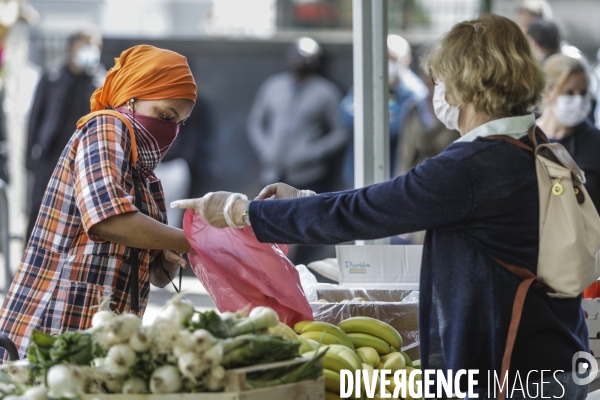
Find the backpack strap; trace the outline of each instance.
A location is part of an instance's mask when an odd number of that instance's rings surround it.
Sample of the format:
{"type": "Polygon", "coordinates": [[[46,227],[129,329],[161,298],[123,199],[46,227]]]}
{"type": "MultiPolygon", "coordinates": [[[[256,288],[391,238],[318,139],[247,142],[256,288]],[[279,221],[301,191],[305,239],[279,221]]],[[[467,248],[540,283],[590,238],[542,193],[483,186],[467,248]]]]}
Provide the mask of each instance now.
{"type": "Polygon", "coordinates": [[[535,154],[535,151],[538,145],[537,141],[537,137],[541,138],[543,143],[546,144],[548,143],[548,139],[544,132],[536,125],[533,125],[528,131],[528,137],[532,144],[532,146],[529,146],[523,142],[512,137],[505,135],[494,135],[486,137],[489,139],[502,139],[510,143],[535,154]]]}
{"type": "MultiPolygon", "coordinates": [[[[524,305],[527,293],[531,287],[536,288],[541,288],[549,292],[555,292],[549,287],[536,279],[538,277],[526,268],[507,263],[496,258],[491,257],[498,263],[515,275],[523,279],[518,288],[514,299],[510,323],[504,352],[502,360],[501,373],[501,382],[504,382],[509,372],[513,350],[516,339],[524,305]]],[[[498,400],[505,400],[506,396],[506,392],[503,388],[498,395],[498,400]]]]}
{"type": "Polygon", "coordinates": [[[535,149],[530,146],[529,146],[523,142],[512,137],[505,135],[494,135],[486,137],[489,139],[502,139],[512,144],[532,153],[535,153],[535,149]]]}

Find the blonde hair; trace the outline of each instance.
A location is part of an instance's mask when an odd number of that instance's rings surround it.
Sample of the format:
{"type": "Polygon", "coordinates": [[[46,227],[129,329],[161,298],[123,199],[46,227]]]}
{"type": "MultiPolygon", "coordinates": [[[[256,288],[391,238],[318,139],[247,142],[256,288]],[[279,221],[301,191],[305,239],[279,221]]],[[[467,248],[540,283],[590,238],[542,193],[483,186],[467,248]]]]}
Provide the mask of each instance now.
{"type": "Polygon", "coordinates": [[[588,77],[586,66],[578,59],[560,54],[555,54],[547,59],[544,67],[544,71],[546,75],[547,82],[546,89],[547,93],[551,93],[553,91],[560,92],[567,79],[573,74],[578,73],[584,73],[589,83],[589,75],[588,77]]]}
{"type": "Polygon", "coordinates": [[[441,80],[446,84],[447,90],[462,103],[472,103],[476,112],[484,113],[491,116],[514,115],[523,115],[540,101],[545,84],[544,74],[540,65],[533,55],[528,41],[516,23],[506,18],[492,14],[486,14],[477,19],[456,24],[422,60],[423,68],[429,71],[433,78],[441,80]]]}

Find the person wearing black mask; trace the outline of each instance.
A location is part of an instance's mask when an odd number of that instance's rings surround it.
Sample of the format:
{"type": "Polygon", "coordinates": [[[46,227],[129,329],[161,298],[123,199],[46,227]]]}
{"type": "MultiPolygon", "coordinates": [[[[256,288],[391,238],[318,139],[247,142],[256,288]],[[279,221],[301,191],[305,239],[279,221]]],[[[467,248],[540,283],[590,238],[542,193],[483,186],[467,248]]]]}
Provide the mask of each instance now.
{"type": "Polygon", "coordinates": [[[100,63],[100,56],[103,38],[95,30],[89,29],[77,32],[69,37],[69,56],[67,62],[60,67],[47,69],[42,76],[35,94],[29,119],[28,136],[26,152],[26,168],[30,171],[33,182],[29,198],[29,223],[27,231],[26,241],[30,236],[36,221],[44,193],[56,164],[73,133],[78,119],[89,112],[89,100],[95,89],[103,84],[106,70],[100,63]]]}
{"type": "Polygon", "coordinates": [[[552,55],[561,52],[561,39],[558,27],[554,22],[544,20],[540,18],[533,21],[527,28],[527,37],[529,40],[534,54],[539,61],[543,62],[552,55]]]}
{"type": "MultiPolygon", "coordinates": [[[[319,66],[322,52],[321,46],[312,39],[306,37],[298,39],[287,51],[286,55],[289,71],[272,76],[265,81],[260,88],[251,109],[247,126],[249,140],[259,159],[261,170],[261,183],[268,184],[280,181],[322,193],[334,190],[339,180],[334,174],[335,156],[340,155],[349,138],[339,119],[339,105],[342,97],[339,89],[333,83],[316,73],[319,66]]],[[[298,251],[298,257],[291,256],[295,263],[307,263],[323,256],[309,255],[310,251],[298,251]]]]}

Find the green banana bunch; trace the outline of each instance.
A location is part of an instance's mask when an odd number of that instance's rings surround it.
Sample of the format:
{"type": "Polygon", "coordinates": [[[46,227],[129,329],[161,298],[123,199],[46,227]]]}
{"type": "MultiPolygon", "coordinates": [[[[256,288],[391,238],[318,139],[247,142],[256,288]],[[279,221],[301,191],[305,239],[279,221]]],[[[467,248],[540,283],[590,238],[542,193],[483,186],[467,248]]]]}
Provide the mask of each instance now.
{"type": "Polygon", "coordinates": [[[370,334],[364,333],[349,333],[348,335],[350,339],[353,343],[355,347],[371,347],[375,349],[380,355],[384,355],[393,352],[394,350],[386,341],[379,338],[370,334]]]}
{"type": "MultiPolygon", "coordinates": [[[[352,342],[344,331],[335,325],[324,322],[315,321],[304,325],[301,329],[301,336],[310,339],[317,341],[315,333],[318,334],[324,332],[329,335],[335,336],[337,339],[335,343],[322,343],[329,344],[340,344],[350,348],[350,349],[355,350],[352,342]],[[306,336],[306,334],[310,334],[306,336]],[[307,337],[312,336],[314,337],[307,337]]],[[[330,337],[328,340],[332,340],[330,337]]]]}
{"type": "Polygon", "coordinates": [[[401,336],[393,327],[386,323],[370,317],[354,317],[347,319],[338,324],[339,328],[348,334],[355,333],[360,333],[372,335],[386,342],[396,350],[400,350],[403,343],[401,336]]]}

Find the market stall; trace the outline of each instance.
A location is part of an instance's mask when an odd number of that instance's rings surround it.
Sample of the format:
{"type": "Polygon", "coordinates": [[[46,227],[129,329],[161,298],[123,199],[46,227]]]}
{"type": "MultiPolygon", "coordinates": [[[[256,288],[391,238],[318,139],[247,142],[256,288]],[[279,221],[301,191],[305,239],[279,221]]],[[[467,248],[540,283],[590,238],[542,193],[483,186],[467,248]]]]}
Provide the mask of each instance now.
{"type": "MultiPolygon", "coordinates": [[[[163,399],[306,399],[313,400],[339,398],[341,370],[364,371],[372,376],[374,369],[404,370],[409,373],[419,367],[419,361],[415,359],[416,315],[411,303],[395,302],[395,292],[339,290],[320,291],[321,301],[328,297],[331,301],[315,303],[315,314],[320,321],[304,320],[294,324],[293,329],[280,321],[280,317],[273,309],[266,307],[247,308],[236,312],[197,312],[190,303],[178,295],[169,301],[157,319],[150,325],[143,325],[139,317],[130,313],[119,314],[103,309],[96,313],[88,330],[52,336],[34,330],[27,353],[29,358],[4,364],[0,367],[0,399],[97,399],[116,400],[137,397],[163,399]],[[363,297],[342,303],[335,302],[336,297],[359,294],[363,297]],[[360,316],[371,314],[379,317],[360,316]]],[[[393,393],[395,387],[392,382],[386,389],[393,393]]]]}

